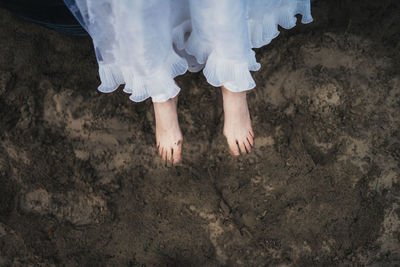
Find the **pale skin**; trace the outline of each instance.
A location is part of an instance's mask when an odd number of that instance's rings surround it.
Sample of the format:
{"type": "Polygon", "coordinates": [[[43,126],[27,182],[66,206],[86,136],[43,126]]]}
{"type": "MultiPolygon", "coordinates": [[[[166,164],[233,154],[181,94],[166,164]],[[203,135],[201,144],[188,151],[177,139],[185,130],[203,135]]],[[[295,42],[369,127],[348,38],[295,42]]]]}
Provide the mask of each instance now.
{"type": "MultiPolygon", "coordinates": [[[[223,98],[224,122],[223,133],[227,141],[231,154],[236,157],[241,155],[249,153],[254,145],[254,133],[252,129],[250,114],[248,108],[246,96],[246,91],[235,93],[230,91],[223,86],[221,88],[223,98]]],[[[178,95],[164,102],[153,102],[155,114],[156,124],[156,141],[158,152],[164,163],[178,164],[181,160],[183,137],[179,125],[177,111],[178,95]]]]}

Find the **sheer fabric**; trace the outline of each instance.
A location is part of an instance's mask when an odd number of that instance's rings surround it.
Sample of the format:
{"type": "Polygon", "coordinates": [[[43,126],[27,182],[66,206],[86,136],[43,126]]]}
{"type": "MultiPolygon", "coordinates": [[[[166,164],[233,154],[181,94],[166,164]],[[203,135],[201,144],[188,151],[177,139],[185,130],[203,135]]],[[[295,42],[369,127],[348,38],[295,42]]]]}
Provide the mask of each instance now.
{"type": "Polygon", "coordinates": [[[98,63],[101,83],[97,90],[106,93],[116,90],[121,84],[125,84],[123,91],[130,94],[131,101],[139,102],[151,97],[153,102],[163,102],[178,94],[181,89],[174,83],[174,77],[183,74],[187,71],[196,72],[201,70],[209,83],[214,86],[224,85],[229,91],[238,92],[253,89],[256,85],[249,71],[258,71],[261,65],[256,61],[254,49],[268,44],[279,34],[278,26],[288,29],[296,25],[296,14],[302,14],[301,23],[312,23],[310,0],[63,0],[92,38],[98,63]]]}

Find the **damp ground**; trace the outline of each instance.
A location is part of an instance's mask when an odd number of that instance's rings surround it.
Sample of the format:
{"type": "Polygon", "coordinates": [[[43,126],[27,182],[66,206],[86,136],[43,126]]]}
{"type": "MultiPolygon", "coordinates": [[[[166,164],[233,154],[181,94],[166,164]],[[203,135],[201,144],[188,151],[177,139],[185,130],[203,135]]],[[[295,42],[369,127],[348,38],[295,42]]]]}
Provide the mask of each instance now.
{"type": "Polygon", "coordinates": [[[208,84],[201,73],[187,73],[177,79],[182,89],[179,100],[179,117],[184,138],[183,164],[173,167],[163,166],[155,151],[154,118],[151,100],[134,104],[121,89],[109,94],[100,93],[96,62],[90,38],[66,36],[24,21],[4,10],[0,11],[0,265],[13,266],[309,266],[395,266],[400,264],[400,52],[399,3],[395,1],[320,1],[312,7],[313,23],[285,30],[267,46],[255,50],[262,69],[252,73],[258,86],[249,93],[249,105],[256,137],[253,153],[237,159],[230,157],[222,132],[223,121],[221,92],[208,84]]]}

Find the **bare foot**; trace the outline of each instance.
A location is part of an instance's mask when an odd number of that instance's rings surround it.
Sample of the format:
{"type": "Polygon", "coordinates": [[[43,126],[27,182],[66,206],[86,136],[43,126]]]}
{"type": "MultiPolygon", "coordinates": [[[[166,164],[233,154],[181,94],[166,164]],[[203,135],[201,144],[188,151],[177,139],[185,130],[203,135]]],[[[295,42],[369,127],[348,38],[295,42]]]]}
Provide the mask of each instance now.
{"type": "Polygon", "coordinates": [[[242,154],[250,153],[251,149],[254,144],[254,133],[252,129],[250,115],[248,108],[246,97],[246,91],[237,93],[232,92],[222,86],[223,103],[224,113],[224,124],[223,133],[227,140],[229,148],[234,156],[239,156],[241,151],[242,154]]]}
{"type": "Polygon", "coordinates": [[[181,159],[181,154],[183,137],[180,129],[178,121],[177,109],[178,95],[164,102],[153,102],[154,109],[155,113],[156,125],[156,142],[159,153],[164,163],[170,163],[174,164],[178,163],[181,159]]]}

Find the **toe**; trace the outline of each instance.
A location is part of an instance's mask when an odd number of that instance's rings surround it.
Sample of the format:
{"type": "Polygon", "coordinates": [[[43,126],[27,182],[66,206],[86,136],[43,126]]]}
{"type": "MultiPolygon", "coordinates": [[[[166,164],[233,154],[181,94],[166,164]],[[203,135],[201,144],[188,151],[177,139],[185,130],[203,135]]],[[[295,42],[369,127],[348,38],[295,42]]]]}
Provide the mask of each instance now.
{"type": "Polygon", "coordinates": [[[252,136],[250,135],[248,136],[247,137],[247,141],[250,145],[251,147],[254,146],[254,140],[252,136]]]}
{"type": "Polygon", "coordinates": [[[239,156],[240,154],[238,146],[236,142],[230,141],[228,139],[228,145],[230,150],[234,156],[239,156]]]}
{"type": "Polygon", "coordinates": [[[175,164],[179,162],[180,162],[181,158],[181,146],[177,146],[174,150],[173,148],[173,164],[175,164]]]}
{"type": "Polygon", "coordinates": [[[165,164],[167,160],[167,149],[165,148],[163,148],[162,153],[162,159],[165,164]]]}
{"type": "Polygon", "coordinates": [[[240,152],[243,154],[247,154],[246,148],[244,143],[243,141],[239,141],[238,139],[237,143],[240,149],[240,152]]]}
{"type": "Polygon", "coordinates": [[[172,155],[173,151],[172,153],[172,148],[168,148],[167,151],[167,157],[166,155],[167,162],[172,162],[172,155]]]}
{"type": "Polygon", "coordinates": [[[249,132],[252,137],[253,139],[255,135],[252,129],[250,129],[249,132]]]}
{"type": "Polygon", "coordinates": [[[243,142],[247,152],[248,153],[252,152],[251,151],[251,146],[248,140],[247,139],[244,141],[243,142]]]}

